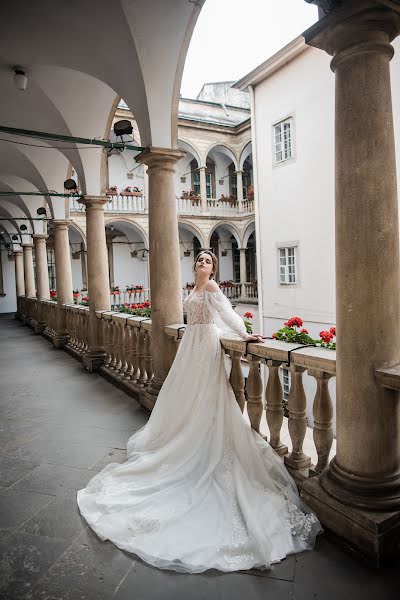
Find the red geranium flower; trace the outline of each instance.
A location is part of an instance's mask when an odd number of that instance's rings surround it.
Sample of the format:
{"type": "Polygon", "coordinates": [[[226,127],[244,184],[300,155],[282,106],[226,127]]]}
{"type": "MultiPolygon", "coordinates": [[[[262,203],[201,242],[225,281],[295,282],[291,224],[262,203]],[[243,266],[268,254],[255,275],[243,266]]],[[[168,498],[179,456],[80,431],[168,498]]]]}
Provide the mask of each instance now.
{"type": "Polygon", "coordinates": [[[336,327],[334,326],[332,327],[331,327],[329,331],[330,331],[330,333],[334,336],[336,336],[336,327]]]}
{"type": "Polygon", "coordinates": [[[329,343],[331,342],[333,338],[333,334],[329,331],[324,331],[324,330],[319,333],[320,337],[325,343],[329,343]]]}
{"type": "Polygon", "coordinates": [[[299,317],[293,317],[288,320],[288,321],[284,323],[285,325],[291,328],[296,327],[301,327],[303,326],[303,322],[301,318],[299,317]]]}
{"type": "Polygon", "coordinates": [[[309,331],[305,328],[304,328],[300,330],[300,333],[307,334],[309,334],[309,331]]]}
{"type": "Polygon", "coordinates": [[[273,333],[272,336],[273,339],[276,339],[277,338],[277,334],[275,333],[273,333]]]}
{"type": "Polygon", "coordinates": [[[253,314],[252,313],[248,311],[248,313],[247,311],[244,315],[245,318],[251,319],[253,318],[253,314]]]}

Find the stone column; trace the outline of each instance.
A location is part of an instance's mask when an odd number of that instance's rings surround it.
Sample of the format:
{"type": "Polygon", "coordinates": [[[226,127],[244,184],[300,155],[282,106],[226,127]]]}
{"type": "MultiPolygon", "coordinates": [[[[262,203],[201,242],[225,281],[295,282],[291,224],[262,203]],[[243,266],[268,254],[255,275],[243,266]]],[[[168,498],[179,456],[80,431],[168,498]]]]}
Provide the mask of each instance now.
{"type": "Polygon", "coordinates": [[[50,297],[48,272],[46,240],[48,239],[48,235],[44,234],[36,234],[33,236],[35,249],[36,272],[37,292],[37,299],[42,300],[49,299],[50,297]]]}
{"type": "Polygon", "coordinates": [[[173,361],[174,353],[173,343],[165,334],[164,329],[167,324],[183,323],[182,304],[182,291],[179,244],[174,179],[176,162],[184,155],[180,150],[152,147],[146,149],[136,157],[138,161],[148,166],[149,184],[149,239],[150,283],[152,307],[152,330],[154,378],[147,391],[146,398],[149,408],[153,407],[159,391],[173,361]]]}
{"type": "Polygon", "coordinates": [[[87,268],[86,251],[84,243],[82,241],[81,246],[81,260],[82,280],[82,288],[86,290],[87,288],[87,268]]]}
{"type": "Polygon", "coordinates": [[[24,270],[25,292],[25,297],[36,297],[35,283],[33,261],[33,244],[23,244],[23,260],[24,270]]]}
{"type": "Polygon", "coordinates": [[[108,201],[108,197],[98,196],[85,196],[78,201],[85,206],[86,213],[87,257],[87,282],[89,301],[89,349],[83,359],[83,365],[90,372],[97,371],[104,362],[106,356],[98,320],[96,316],[96,311],[105,310],[110,310],[110,296],[107,247],[104,218],[104,206],[108,201]]]}
{"type": "Polygon", "coordinates": [[[200,173],[200,187],[201,203],[201,207],[202,211],[207,211],[207,196],[206,175],[206,167],[200,167],[199,171],[200,173]]]}
{"type": "Polygon", "coordinates": [[[243,211],[243,173],[241,170],[237,170],[239,171],[236,171],[237,183],[237,193],[238,211],[241,212],[243,211]]]}
{"type": "Polygon", "coordinates": [[[57,329],[53,341],[54,346],[58,348],[62,347],[67,343],[69,336],[66,326],[66,319],[62,304],[73,303],[73,296],[72,275],[70,253],[69,238],[68,233],[69,221],[65,220],[57,220],[53,222],[55,228],[54,235],[55,264],[56,276],[57,304],[57,329]]]}
{"type": "MultiPolygon", "coordinates": [[[[247,279],[246,260],[246,248],[241,248],[239,249],[240,255],[240,283],[242,284],[246,283],[247,279]]],[[[245,290],[242,290],[242,296],[244,291],[245,290]]]]}
{"type": "Polygon", "coordinates": [[[22,249],[14,251],[15,261],[15,272],[16,292],[16,296],[25,296],[25,283],[24,274],[23,253],[22,249]]]}
{"type": "Polygon", "coordinates": [[[306,42],[334,55],[331,66],[336,78],[336,288],[337,314],[337,454],[321,477],[312,479],[304,485],[303,495],[316,510],[324,523],[378,562],[386,551],[389,539],[400,527],[400,416],[398,392],[379,387],[374,370],[400,363],[400,287],[398,218],[395,153],[389,63],[394,51],[389,42],[400,32],[400,14],[394,10],[366,0],[349,0],[344,7],[327,16],[306,32],[306,42]]]}

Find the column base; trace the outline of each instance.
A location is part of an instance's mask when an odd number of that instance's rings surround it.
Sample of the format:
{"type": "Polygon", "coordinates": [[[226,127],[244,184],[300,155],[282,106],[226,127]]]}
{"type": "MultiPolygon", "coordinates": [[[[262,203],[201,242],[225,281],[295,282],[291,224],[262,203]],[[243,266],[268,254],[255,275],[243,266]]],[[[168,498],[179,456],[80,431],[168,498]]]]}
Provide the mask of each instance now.
{"type": "Polygon", "coordinates": [[[69,334],[59,333],[56,332],[52,338],[52,342],[55,348],[62,348],[68,343],[69,339],[69,334]]]}
{"type": "Polygon", "coordinates": [[[46,327],[46,323],[42,323],[35,320],[32,320],[31,325],[32,326],[35,333],[38,334],[42,334],[46,327]]]}
{"type": "Polygon", "coordinates": [[[157,398],[157,394],[152,393],[152,392],[149,388],[140,393],[139,391],[139,402],[141,407],[146,413],[151,414],[152,411],[155,405],[157,398]]]}
{"type": "Polygon", "coordinates": [[[367,510],[378,511],[400,511],[400,479],[399,475],[383,481],[378,481],[372,478],[362,478],[343,470],[339,465],[335,457],[331,462],[328,469],[321,475],[321,485],[326,492],[340,502],[367,510]]]}
{"type": "Polygon", "coordinates": [[[99,350],[89,350],[83,357],[82,362],[85,369],[90,372],[97,372],[104,364],[106,357],[105,351],[99,350]]]}
{"type": "Polygon", "coordinates": [[[340,502],[331,496],[324,490],[317,476],[300,483],[301,496],[305,503],[316,513],[322,524],[339,537],[350,549],[363,558],[370,564],[377,568],[385,562],[397,561],[400,556],[400,510],[392,512],[369,511],[340,502]]]}

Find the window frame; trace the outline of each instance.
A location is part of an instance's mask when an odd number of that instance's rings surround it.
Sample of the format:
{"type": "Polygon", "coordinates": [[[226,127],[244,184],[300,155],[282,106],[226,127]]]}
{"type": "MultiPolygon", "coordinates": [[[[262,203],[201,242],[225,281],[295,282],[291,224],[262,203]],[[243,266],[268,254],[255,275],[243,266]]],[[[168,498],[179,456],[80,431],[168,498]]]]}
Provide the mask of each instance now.
{"type": "Polygon", "coordinates": [[[272,147],[273,165],[277,167],[281,165],[286,164],[295,160],[295,123],[294,116],[292,114],[273,122],[272,127],[272,147]],[[283,145],[284,141],[281,136],[284,136],[284,125],[289,123],[289,133],[290,131],[289,143],[290,155],[284,155],[284,150],[283,145]],[[276,127],[280,127],[280,131],[281,139],[279,143],[281,144],[281,150],[277,152],[276,127]],[[278,159],[277,155],[280,151],[282,154],[282,158],[278,159]]]}
{"type": "Polygon", "coordinates": [[[277,244],[277,270],[279,286],[297,286],[299,283],[299,255],[298,242],[286,242],[277,244]],[[290,282],[290,261],[289,250],[293,250],[293,272],[294,280],[290,282]],[[285,251],[285,264],[281,265],[282,251],[285,251]],[[284,270],[285,280],[282,280],[282,272],[281,270],[284,265],[285,271],[284,270]]]}

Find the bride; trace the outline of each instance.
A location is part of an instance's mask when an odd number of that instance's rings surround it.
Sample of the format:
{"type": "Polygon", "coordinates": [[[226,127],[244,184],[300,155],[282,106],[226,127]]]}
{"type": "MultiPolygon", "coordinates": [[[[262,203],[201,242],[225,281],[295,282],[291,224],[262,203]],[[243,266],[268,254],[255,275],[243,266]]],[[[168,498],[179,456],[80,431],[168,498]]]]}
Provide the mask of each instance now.
{"type": "Polygon", "coordinates": [[[195,262],[196,286],[184,303],[188,318],[188,324],[173,364],[160,392],[148,423],[130,438],[127,445],[128,461],[122,464],[110,463],[77,494],[79,510],[90,526],[102,540],[110,540],[118,547],[135,554],[156,567],[191,573],[199,573],[211,568],[226,572],[255,568],[268,568],[289,554],[312,548],[317,534],[323,531],[316,517],[301,501],[295,485],[275,451],[250,426],[242,415],[229,382],[220,337],[224,335],[250,341],[261,341],[260,335],[247,336],[243,322],[212,278],[217,269],[217,259],[211,251],[201,251],[195,262]]]}

